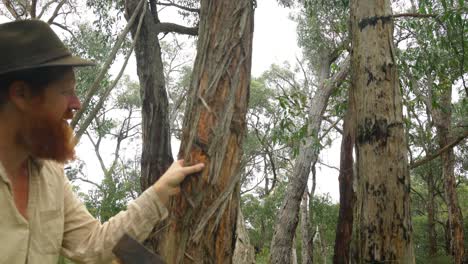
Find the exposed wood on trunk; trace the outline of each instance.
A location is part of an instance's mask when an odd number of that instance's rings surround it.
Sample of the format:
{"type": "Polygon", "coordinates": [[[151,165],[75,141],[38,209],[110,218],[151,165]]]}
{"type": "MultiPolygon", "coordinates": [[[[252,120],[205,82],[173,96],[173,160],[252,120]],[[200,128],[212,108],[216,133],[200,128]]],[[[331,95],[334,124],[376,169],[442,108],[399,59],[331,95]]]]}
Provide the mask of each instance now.
{"type": "Polygon", "coordinates": [[[241,210],[239,210],[238,213],[236,229],[236,238],[235,249],[233,254],[233,258],[232,262],[236,264],[255,264],[255,252],[254,248],[250,243],[249,235],[245,226],[245,221],[241,210]]]}
{"type": "Polygon", "coordinates": [[[339,182],[340,196],[340,203],[339,214],[336,233],[333,262],[336,264],[347,264],[350,260],[350,245],[352,236],[353,220],[353,215],[355,200],[355,195],[353,187],[354,170],[353,153],[353,149],[355,142],[355,131],[354,127],[355,121],[355,112],[354,99],[349,91],[348,108],[343,127],[343,133],[341,145],[340,162],[339,182]]]}
{"type": "Polygon", "coordinates": [[[251,0],[227,1],[202,0],[197,52],[184,121],[181,148],[178,157],[184,157],[187,163],[204,162],[206,166],[201,175],[189,177],[183,184],[181,194],[172,199],[169,206],[169,226],[161,235],[160,253],[168,263],[231,263],[235,246],[235,237],[239,198],[240,165],[242,150],[241,145],[245,135],[246,125],[245,117],[247,110],[250,80],[253,27],[253,8],[251,0]]]}
{"type": "Polygon", "coordinates": [[[391,4],[389,0],[352,0],[350,4],[351,10],[352,67],[352,90],[356,108],[356,141],[357,193],[355,223],[353,230],[353,236],[356,250],[355,263],[414,263],[414,258],[410,209],[410,181],[407,160],[407,152],[402,111],[402,98],[398,81],[397,66],[394,58],[395,54],[393,43],[393,22],[391,18],[391,4]]]}
{"type": "Polygon", "coordinates": [[[349,59],[347,58],[342,63],[338,72],[331,79],[327,80],[328,75],[331,62],[327,59],[320,68],[321,84],[314,95],[310,103],[310,109],[308,113],[308,137],[305,138],[305,143],[300,149],[286,191],[286,195],[279,213],[275,228],[270,253],[271,263],[277,263],[279,264],[290,263],[290,259],[293,239],[298,222],[299,208],[311,168],[311,164],[315,162],[318,156],[317,147],[315,143],[320,129],[323,114],[326,108],[330,95],[334,90],[347,76],[349,69],[349,59]]]}

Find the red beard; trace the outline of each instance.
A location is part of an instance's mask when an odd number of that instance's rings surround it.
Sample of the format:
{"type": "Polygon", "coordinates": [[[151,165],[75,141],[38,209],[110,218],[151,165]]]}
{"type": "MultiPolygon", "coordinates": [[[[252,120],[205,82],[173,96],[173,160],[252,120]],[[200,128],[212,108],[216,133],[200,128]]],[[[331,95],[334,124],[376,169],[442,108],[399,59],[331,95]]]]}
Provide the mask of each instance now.
{"type": "MultiPolygon", "coordinates": [[[[25,116],[24,123],[24,127],[18,136],[19,143],[27,148],[33,157],[41,159],[53,160],[63,164],[67,163],[75,158],[75,152],[74,148],[77,142],[72,129],[64,119],[55,120],[46,115],[42,114],[38,110],[38,113],[32,113],[25,116]]],[[[70,110],[63,118],[70,118],[73,116],[70,110]]]]}

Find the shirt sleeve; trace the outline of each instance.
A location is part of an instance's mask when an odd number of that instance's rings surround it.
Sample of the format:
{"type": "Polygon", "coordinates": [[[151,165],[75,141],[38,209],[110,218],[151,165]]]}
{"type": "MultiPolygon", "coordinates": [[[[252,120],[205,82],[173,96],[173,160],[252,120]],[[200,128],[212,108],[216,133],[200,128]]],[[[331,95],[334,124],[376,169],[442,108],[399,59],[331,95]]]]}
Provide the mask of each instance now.
{"type": "Polygon", "coordinates": [[[127,210],[122,211],[102,224],[90,214],[82,202],[76,196],[68,179],[64,176],[65,180],[64,187],[64,232],[62,246],[62,254],[68,258],[79,263],[110,263],[114,257],[112,250],[120,238],[126,233],[139,241],[143,241],[149,234],[154,227],[156,223],[167,217],[168,213],[166,208],[160,200],[154,188],[149,188],[145,191],[136,199],[128,204],[127,210]]]}

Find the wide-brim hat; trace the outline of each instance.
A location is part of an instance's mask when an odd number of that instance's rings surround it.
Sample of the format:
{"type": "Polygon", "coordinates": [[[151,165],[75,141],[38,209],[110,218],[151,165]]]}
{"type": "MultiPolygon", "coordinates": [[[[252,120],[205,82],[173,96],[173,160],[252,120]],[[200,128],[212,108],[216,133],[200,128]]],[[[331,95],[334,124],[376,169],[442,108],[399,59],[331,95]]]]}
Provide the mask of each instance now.
{"type": "Polygon", "coordinates": [[[39,20],[23,20],[0,24],[0,75],[3,74],[22,70],[53,66],[71,66],[75,67],[84,66],[94,66],[94,62],[72,55],[69,50],[47,23],[39,20]]]}

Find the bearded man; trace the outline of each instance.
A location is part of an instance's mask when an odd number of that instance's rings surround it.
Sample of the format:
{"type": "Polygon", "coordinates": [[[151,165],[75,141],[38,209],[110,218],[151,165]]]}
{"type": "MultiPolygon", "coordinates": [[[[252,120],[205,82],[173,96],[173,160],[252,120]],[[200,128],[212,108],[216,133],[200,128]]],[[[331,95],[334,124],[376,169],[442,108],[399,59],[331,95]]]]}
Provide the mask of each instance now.
{"type": "Polygon", "coordinates": [[[183,161],[176,161],[159,180],[128,205],[128,209],[121,212],[103,224],[91,216],[82,203],[73,193],[71,184],[64,174],[63,165],[74,158],[76,141],[67,121],[73,118],[73,113],[81,107],[79,99],[75,92],[75,82],[74,67],[91,66],[92,62],[73,56],[58,37],[46,23],[38,20],[29,20],[0,24],[0,222],[0,263],[18,264],[57,263],[59,256],[63,255],[79,263],[110,263],[114,257],[111,251],[118,240],[126,233],[141,241],[146,238],[156,223],[168,215],[165,205],[171,195],[176,194],[180,189],[179,185],[187,175],[201,171],[204,164],[183,167],[183,161]]]}

